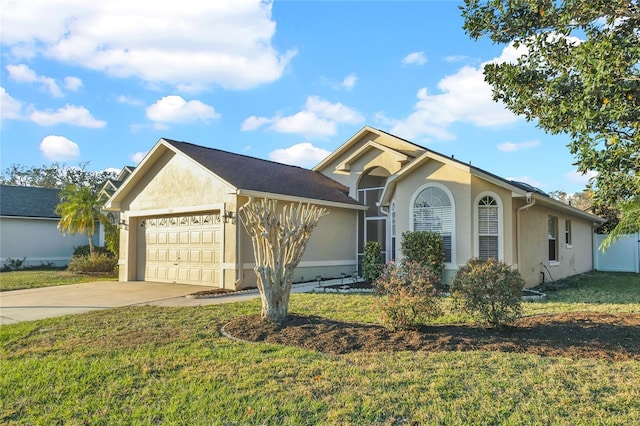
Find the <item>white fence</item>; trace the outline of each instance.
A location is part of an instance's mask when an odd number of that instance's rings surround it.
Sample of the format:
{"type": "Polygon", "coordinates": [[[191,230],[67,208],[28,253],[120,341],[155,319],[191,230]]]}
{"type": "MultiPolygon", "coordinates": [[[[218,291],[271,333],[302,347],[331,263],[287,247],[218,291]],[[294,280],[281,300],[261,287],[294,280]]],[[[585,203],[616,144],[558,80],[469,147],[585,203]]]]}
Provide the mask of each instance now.
{"type": "Polygon", "coordinates": [[[606,237],[606,235],[594,234],[594,269],[598,271],[617,272],[633,272],[640,273],[640,233],[636,233],[627,236],[618,240],[604,253],[598,249],[600,244],[606,237]]]}

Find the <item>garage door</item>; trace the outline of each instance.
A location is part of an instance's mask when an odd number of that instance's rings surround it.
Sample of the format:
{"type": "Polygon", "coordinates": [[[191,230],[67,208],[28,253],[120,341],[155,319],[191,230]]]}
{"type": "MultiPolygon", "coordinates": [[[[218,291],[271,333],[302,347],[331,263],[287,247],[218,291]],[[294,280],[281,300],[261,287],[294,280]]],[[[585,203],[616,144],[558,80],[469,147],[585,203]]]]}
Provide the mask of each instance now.
{"type": "Polygon", "coordinates": [[[138,280],[213,286],[219,287],[220,281],[221,253],[221,236],[222,228],[219,222],[219,217],[217,213],[147,218],[142,222],[138,232],[138,280]]]}

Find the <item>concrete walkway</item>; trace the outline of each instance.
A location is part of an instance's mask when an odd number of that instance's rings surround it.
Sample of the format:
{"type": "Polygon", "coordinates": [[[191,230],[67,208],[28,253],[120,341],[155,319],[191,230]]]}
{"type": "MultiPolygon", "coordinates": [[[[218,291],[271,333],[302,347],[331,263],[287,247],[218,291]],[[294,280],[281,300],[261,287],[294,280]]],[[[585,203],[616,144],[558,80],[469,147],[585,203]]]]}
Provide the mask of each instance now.
{"type": "MultiPolygon", "coordinates": [[[[90,311],[124,306],[143,305],[168,306],[195,306],[237,302],[259,297],[258,290],[234,293],[222,296],[205,298],[194,298],[185,296],[208,289],[208,287],[190,285],[147,282],[123,282],[101,281],[96,282],[0,292],[0,325],[16,323],[90,311]]],[[[292,289],[292,293],[311,292],[318,288],[316,282],[295,284],[292,289]]]]}

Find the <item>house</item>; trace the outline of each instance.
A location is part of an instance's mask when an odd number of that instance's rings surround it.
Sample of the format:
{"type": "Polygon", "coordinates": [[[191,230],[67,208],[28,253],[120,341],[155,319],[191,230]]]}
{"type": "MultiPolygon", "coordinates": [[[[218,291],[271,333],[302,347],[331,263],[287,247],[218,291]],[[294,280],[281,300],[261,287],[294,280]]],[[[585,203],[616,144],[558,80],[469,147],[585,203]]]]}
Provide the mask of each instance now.
{"type": "Polygon", "coordinates": [[[86,234],[62,235],[57,226],[60,216],[53,212],[59,202],[58,194],[59,190],[55,189],[18,186],[0,185],[0,262],[3,266],[11,260],[21,260],[26,258],[24,266],[38,266],[42,264],[52,264],[56,266],[64,266],[70,261],[75,247],[88,244],[86,234]]]}
{"type": "Polygon", "coordinates": [[[273,198],[285,203],[303,201],[329,208],[330,214],[322,218],[311,237],[294,279],[312,279],[316,276],[334,277],[357,270],[366,240],[381,241],[385,260],[399,259],[402,232],[424,230],[440,232],[446,245],[445,279],[449,280],[461,264],[474,257],[495,257],[512,265],[520,271],[530,288],[547,279],[556,279],[592,270],[592,228],[603,221],[597,217],[552,199],[542,191],[523,183],[511,181],[367,125],[311,170],[276,163],[168,139],[161,139],[107,202],[105,209],[119,212],[124,225],[121,230],[120,281],[144,280],[198,284],[237,289],[256,285],[251,241],[237,217],[242,206],[253,198],[273,198]]]}
{"type": "MultiPolygon", "coordinates": [[[[103,184],[98,193],[98,202],[103,206],[115,192],[131,174],[135,170],[135,166],[124,166],[114,179],[107,179],[103,184]]],[[[120,221],[119,212],[103,212],[112,224],[118,224],[120,221]]],[[[100,223],[98,233],[100,246],[105,246],[105,229],[102,223],[100,223]]]]}

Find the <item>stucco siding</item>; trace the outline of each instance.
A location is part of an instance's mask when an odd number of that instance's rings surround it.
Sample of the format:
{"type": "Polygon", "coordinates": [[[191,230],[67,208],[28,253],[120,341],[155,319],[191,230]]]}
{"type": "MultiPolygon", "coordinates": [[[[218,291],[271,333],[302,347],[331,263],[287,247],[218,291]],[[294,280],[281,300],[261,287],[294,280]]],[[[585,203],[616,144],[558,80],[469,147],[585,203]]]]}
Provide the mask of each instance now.
{"type": "Polygon", "coordinates": [[[561,279],[576,274],[587,272],[593,269],[592,230],[592,223],[584,219],[537,204],[519,213],[521,222],[520,231],[520,259],[519,270],[526,282],[527,287],[533,287],[545,281],[561,279]],[[557,218],[557,260],[549,260],[548,220],[550,216],[557,218]],[[567,220],[571,220],[571,245],[565,244],[565,224],[567,220]]]}
{"type": "Polygon", "coordinates": [[[89,244],[86,234],[69,234],[63,235],[57,228],[58,219],[22,218],[1,217],[0,222],[0,261],[4,264],[8,259],[21,260],[26,257],[25,266],[37,266],[43,263],[52,263],[58,266],[66,265],[70,261],[75,247],[89,244]]]}
{"type": "MultiPolygon", "coordinates": [[[[313,280],[318,274],[326,278],[339,277],[342,272],[350,275],[357,269],[356,249],[357,211],[332,207],[328,209],[330,214],[322,217],[313,232],[307,244],[306,250],[300,263],[294,274],[294,281],[313,280]]],[[[256,277],[253,268],[255,264],[252,241],[241,223],[240,246],[242,252],[241,261],[243,265],[243,275],[237,288],[252,287],[256,285],[256,277]]],[[[280,209],[288,203],[279,202],[280,209]]]]}

